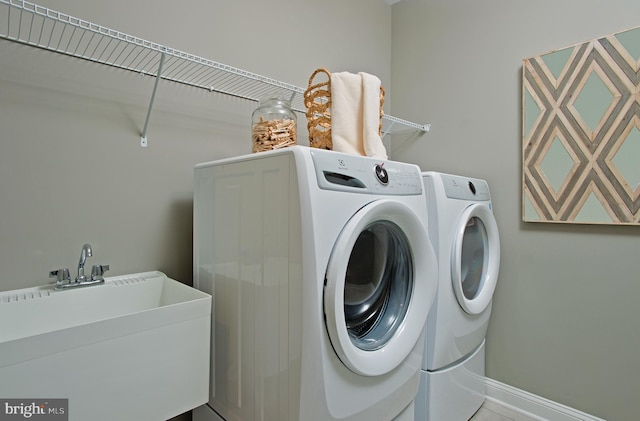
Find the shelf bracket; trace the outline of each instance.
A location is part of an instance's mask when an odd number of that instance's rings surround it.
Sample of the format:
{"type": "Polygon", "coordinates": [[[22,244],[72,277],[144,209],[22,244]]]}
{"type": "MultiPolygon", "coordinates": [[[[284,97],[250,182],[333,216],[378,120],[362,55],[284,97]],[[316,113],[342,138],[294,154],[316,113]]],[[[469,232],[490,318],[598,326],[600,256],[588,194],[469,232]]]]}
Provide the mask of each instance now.
{"type": "Polygon", "coordinates": [[[165,58],[165,54],[164,51],[161,55],[157,73],[149,105],[146,117],[145,122],[140,141],[140,147],[147,147],[148,145],[147,134],[148,126],[152,109],[156,94],[160,78],[161,78],[162,70],[165,58]]]}
{"type": "Polygon", "coordinates": [[[395,125],[395,121],[392,121],[387,129],[382,131],[381,139],[384,140],[384,139],[388,134],[392,132],[393,126],[395,125]]]}

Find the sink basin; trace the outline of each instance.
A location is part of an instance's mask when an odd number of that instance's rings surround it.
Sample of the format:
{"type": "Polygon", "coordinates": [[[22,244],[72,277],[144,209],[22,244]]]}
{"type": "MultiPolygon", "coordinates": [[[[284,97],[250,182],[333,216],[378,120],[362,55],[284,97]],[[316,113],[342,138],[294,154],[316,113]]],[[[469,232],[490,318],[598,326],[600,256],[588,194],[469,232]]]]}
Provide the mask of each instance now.
{"type": "Polygon", "coordinates": [[[69,420],[165,420],[203,404],[208,400],[208,386],[211,309],[211,296],[167,277],[162,272],[147,272],[129,275],[105,278],[105,284],[55,292],[52,285],[0,292],[0,399],[25,399],[26,406],[34,399],[68,399],[69,420]]]}

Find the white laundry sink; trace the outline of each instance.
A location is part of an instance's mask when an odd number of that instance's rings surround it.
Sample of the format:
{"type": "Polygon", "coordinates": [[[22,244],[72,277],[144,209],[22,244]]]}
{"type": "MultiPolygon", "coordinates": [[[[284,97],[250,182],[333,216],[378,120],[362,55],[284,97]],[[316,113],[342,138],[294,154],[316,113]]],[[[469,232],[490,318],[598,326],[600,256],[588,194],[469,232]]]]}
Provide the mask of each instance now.
{"type": "Polygon", "coordinates": [[[102,285],[55,291],[53,285],[0,292],[0,399],[23,399],[26,406],[34,399],[68,399],[69,420],[165,420],[205,403],[208,399],[211,296],[167,277],[162,272],[148,272],[123,276],[107,277],[102,285]]]}

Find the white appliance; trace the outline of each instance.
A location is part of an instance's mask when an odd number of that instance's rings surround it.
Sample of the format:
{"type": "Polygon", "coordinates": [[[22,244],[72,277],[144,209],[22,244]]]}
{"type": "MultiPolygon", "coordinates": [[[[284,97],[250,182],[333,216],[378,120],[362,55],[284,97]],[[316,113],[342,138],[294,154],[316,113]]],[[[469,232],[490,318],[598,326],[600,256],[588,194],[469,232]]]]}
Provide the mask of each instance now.
{"type": "Polygon", "coordinates": [[[374,420],[414,419],[413,402],[418,389],[424,344],[424,325],[437,288],[436,259],[425,228],[426,202],[419,170],[417,166],[298,146],[197,165],[195,169],[194,233],[194,286],[213,295],[210,402],[194,410],[193,420],[374,420]]]}
{"type": "Polygon", "coordinates": [[[435,248],[439,269],[439,285],[436,299],[427,319],[425,352],[419,392],[415,402],[416,420],[443,421],[455,421],[468,420],[481,406],[485,397],[484,369],[485,365],[484,343],[490,316],[492,299],[498,276],[500,260],[500,242],[488,185],[484,180],[433,172],[424,172],[423,176],[427,199],[428,213],[428,231],[435,248]]]}

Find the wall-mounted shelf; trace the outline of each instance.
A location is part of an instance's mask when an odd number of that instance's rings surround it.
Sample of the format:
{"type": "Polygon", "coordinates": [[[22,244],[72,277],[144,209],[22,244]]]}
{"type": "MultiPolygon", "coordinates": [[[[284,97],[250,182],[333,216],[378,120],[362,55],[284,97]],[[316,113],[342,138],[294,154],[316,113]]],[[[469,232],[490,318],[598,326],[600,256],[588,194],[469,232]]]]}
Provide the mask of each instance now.
{"type": "MultiPolygon", "coordinates": [[[[272,95],[289,97],[294,110],[305,113],[303,94],[305,89],[178,50],[133,36],[22,0],[0,0],[0,38],[38,48],[123,69],[156,78],[141,138],[141,145],[146,146],[148,125],[159,80],[162,79],[253,101],[272,95]]],[[[383,135],[409,130],[427,132],[431,125],[413,123],[386,114],[383,118],[383,135]]]]}

